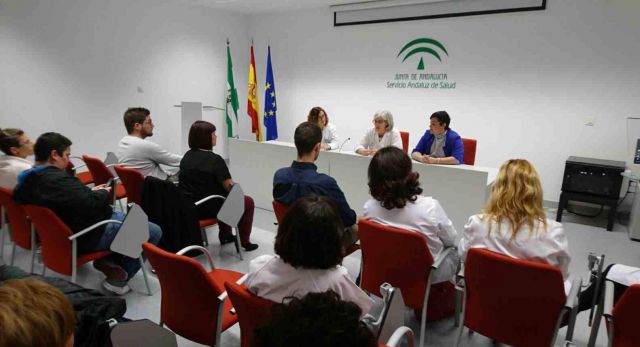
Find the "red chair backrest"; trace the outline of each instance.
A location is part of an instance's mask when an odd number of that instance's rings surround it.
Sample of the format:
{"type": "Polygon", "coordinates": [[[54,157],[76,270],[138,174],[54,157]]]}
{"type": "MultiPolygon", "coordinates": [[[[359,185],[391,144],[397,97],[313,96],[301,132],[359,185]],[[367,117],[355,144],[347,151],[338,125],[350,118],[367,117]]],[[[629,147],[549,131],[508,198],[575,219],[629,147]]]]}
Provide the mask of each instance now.
{"type": "Polygon", "coordinates": [[[464,164],[470,165],[474,165],[475,163],[476,152],[477,140],[473,139],[462,138],[464,150],[464,153],[463,158],[464,164]]]}
{"type": "Polygon", "coordinates": [[[13,201],[13,195],[11,191],[4,188],[0,188],[0,203],[5,209],[11,229],[12,237],[15,243],[23,249],[31,250],[31,228],[30,223],[22,207],[13,201]]]}
{"type": "Polygon", "coordinates": [[[562,275],[559,269],[553,266],[537,262],[517,259],[483,249],[473,248],[468,253],[465,264],[465,280],[466,296],[464,324],[470,329],[501,343],[521,347],[529,347],[549,346],[555,333],[555,325],[566,299],[562,275]]]}
{"type": "Polygon", "coordinates": [[[118,176],[122,182],[126,191],[127,195],[127,202],[130,203],[132,202],[141,205],[142,197],[142,191],[144,183],[144,177],[138,170],[131,168],[127,168],[119,165],[115,165],[114,168],[118,176]]]}
{"type": "Polygon", "coordinates": [[[272,307],[274,302],[256,296],[244,287],[239,285],[234,282],[225,282],[225,287],[228,295],[236,311],[241,332],[241,347],[250,347],[255,328],[259,324],[268,316],[272,307]]]}
{"type": "Polygon", "coordinates": [[[613,347],[627,347],[640,346],[640,330],[637,325],[637,315],[640,308],[640,284],[634,284],[627,289],[616,303],[612,311],[613,321],[613,347]]]}
{"type": "Polygon", "coordinates": [[[282,221],[287,212],[288,208],[289,207],[275,200],[272,201],[272,206],[273,206],[277,221],[279,224],[283,222],[282,221]]]}
{"type": "Polygon", "coordinates": [[[82,157],[87,167],[94,179],[94,183],[97,185],[105,184],[109,179],[113,178],[113,175],[106,166],[103,161],[97,158],[91,157],[84,154],[82,157]]]}
{"type": "Polygon", "coordinates": [[[409,132],[401,131],[400,132],[403,149],[403,151],[407,154],[408,154],[409,136],[409,132]]]}
{"type": "Polygon", "coordinates": [[[56,272],[70,276],[72,271],[71,265],[72,259],[72,244],[68,237],[72,235],[72,231],[68,227],[55,213],[48,208],[34,205],[23,205],[24,211],[31,219],[35,226],[42,248],[42,258],[45,265],[49,268],[56,272]]]}
{"type": "Polygon", "coordinates": [[[191,258],[167,252],[149,243],[143,243],[143,249],[144,253],[155,270],[161,286],[161,320],[175,333],[200,344],[211,345],[215,344],[215,335],[217,320],[216,312],[219,304],[217,297],[224,292],[224,288],[213,281],[201,264],[191,258]]]}
{"type": "Polygon", "coordinates": [[[382,225],[368,220],[361,220],[358,224],[358,231],[361,245],[363,266],[361,287],[372,293],[379,293],[379,286],[386,281],[393,286],[400,288],[406,305],[415,309],[422,309],[427,280],[433,263],[433,258],[429,250],[426,238],[418,233],[382,225]]]}

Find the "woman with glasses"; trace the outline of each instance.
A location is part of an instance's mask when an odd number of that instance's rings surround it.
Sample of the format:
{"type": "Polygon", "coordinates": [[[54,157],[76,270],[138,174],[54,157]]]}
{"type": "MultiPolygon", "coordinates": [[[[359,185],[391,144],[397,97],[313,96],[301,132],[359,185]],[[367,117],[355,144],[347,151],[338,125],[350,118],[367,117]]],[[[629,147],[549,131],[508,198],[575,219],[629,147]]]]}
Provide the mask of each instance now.
{"type": "Polygon", "coordinates": [[[383,110],[375,113],[373,117],[373,121],[374,127],[370,129],[365,133],[355,151],[360,155],[369,156],[373,155],[381,148],[389,146],[393,146],[402,149],[402,142],[400,132],[394,128],[393,116],[389,111],[383,110]]]}

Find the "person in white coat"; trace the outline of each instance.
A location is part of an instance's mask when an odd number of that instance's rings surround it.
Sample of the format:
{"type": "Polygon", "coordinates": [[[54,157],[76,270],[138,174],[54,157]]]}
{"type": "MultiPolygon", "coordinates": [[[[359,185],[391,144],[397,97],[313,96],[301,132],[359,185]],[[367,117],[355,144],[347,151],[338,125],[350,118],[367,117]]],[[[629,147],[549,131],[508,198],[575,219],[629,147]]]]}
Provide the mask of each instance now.
{"type": "Polygon", "coordinates": [[[344,227],[336,206],[330,198],[311,194],[297,200],[289,209],[278,229],[274,247],[276,255],[263,255],[251,260],[249,273],[245,283],[248,290],[260,297],[279,303],[286,302],[292,297],[301,298],[310,293],[319,293],[331,290],[337,293],[343,300],[353,302],[361,308],[363,314],[368,313],[374,301],[350,279],[346,268],[341,265],[344,252],[342,241],[344,227]]]}
{"type": "Polygon", "coordinates": [[[308,117],[308,122],[314,123],[318,125],[322,130],[322,136],[321,149],[326,150],[335,150],[340,147],[339,138],[335,125],[329,122],[328,116],[325,110],[321,107],[317,106],[312,108],[309,112],[308,117]]]}
{"type": "Polygon", "coordinates": [[[402,142],[400,132],[394,128],[393,116],[389,111],[383,110],[375,112],[373,119],[374,127],[370,129],[365,133],[355,151],[361,155],[368,156],[372,156],[381,148],[389,146],[394,146],[402,150],[402,142]]]}
{"type": "Polygon", "coordinates": [[[34,154],[34,144],[25,133],[21,129],[5,128],[0,131],[0,149],[5,154],[0,156],[0,187],[13,190],[17,182],[17,177],[20,172],[32,168],[33,163],[26,158],[34,154]]]}
{"type": "Polygon", "coordinates": [[[543,195],[539,176],[535,169],[526,159],[510,159],[501,166],[492,188],[491,194],[483,213],[471,216],[464,228],[463,237],[460,241],[458,249],[460,256],[464,261],[469,248],[482,248],[515,258],[534,261],[551,265],[557,267],[562,273],[565,283],[565,291],[570,290],[569,273],[569,264],[571,259],[569,254],[567,237],[561,224],[553,220],[547,219],[542,203],[543,195]]]}
{"type": "MultiPolygon", "coordinates": [[[[401,149],[394,147],[386,147],[381,149],[373,156],[368,169],[368,185],[372,198],[367,201],[364,206],[364,218],[384,225],[417,232],[425,236],[431,254],[434,260],[445,247],[454,246],[457,232],[444,210],[436,199],[420,195],[422,191],[419,181],[419,174],[412,171],[412,161],[401,149]]],[[[433,274],[432,284],[453,280],[459,261],[457,252],[450,252],[441,265],[433,274]]]]}

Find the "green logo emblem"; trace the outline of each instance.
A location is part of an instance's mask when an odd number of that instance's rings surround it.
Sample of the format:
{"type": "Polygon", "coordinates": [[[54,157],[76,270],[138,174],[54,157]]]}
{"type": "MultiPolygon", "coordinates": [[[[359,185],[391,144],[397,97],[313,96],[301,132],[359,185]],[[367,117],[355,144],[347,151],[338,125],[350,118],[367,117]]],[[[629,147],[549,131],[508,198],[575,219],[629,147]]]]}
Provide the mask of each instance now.
{"type": "MultiPolygon", "coordinates": [[[[406,53],[403,58],[402,62],[406,61],[407,59],[415,54],[422,53],[426,53],[431,55],[435,57],[438,61],[442,61],[441,56],[434,48],[438,48],[448,56],[448,53],[445,47],[441,43],[434,39],[428,38],[418,38],[407,43],[400,51],[396,57],[400,57],[403,53],[406,53]]],[[[424,63],[423,58],[421,55],[419,63],[417,67],[418,70],[424,70],[424,63]]]]}

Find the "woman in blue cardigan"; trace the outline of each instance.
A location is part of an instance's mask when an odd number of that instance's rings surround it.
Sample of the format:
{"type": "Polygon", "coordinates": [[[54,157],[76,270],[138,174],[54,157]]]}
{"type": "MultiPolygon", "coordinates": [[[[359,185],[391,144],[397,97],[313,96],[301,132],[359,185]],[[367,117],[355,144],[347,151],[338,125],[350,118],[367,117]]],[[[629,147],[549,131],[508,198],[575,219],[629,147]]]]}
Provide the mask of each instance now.
{"type": "Polygon", "coordinates": [[[462,139],[459,134],[449,128],[450,121],[450,117],[446,111],[439,111],[434,113],[430,117],[430,125],[411,154],[412,159],[423,163],[432,164],[444,164],[455,165],[463,163],[464,148],[462,139]]]}

